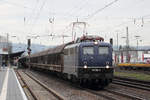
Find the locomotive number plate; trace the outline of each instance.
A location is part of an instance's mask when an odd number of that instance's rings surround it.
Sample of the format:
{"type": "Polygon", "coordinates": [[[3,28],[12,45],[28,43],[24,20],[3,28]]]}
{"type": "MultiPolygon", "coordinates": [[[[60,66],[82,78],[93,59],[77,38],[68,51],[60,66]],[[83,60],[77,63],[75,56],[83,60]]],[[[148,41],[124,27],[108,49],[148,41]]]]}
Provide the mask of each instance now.
{"type": "Polygon", "coordinates": [[[92,71],[98,72],[102,70],[100,69],[92,69],[92,71]]]}

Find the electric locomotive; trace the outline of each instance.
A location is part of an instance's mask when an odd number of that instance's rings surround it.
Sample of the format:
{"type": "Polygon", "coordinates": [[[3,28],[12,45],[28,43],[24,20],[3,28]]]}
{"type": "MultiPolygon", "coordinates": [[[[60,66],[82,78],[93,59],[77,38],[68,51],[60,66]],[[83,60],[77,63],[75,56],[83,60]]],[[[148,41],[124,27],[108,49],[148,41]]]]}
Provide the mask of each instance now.
{"type": "Polygon", "coordinates": [[[96,36],[95,37],[91,36],[84,36],[79,39],[76,40],[78,41],[74,44],[69,45],[64,48],[64,69],[63,73],[67,73],[68,77],[68,78],[72,79],[71,78],[79,80],[81,84],[95,85],[103,87],[108,85],[112,80],[113,76],[112,55],[112,45],[109,43],[105,43],[103,38],[96,36]]]}

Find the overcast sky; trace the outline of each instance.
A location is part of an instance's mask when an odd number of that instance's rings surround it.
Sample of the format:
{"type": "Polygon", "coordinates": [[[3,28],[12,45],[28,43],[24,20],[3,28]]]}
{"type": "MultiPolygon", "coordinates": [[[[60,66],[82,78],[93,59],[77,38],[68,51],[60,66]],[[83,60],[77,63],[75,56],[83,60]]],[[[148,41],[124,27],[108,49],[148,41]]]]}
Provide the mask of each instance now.
{"type": "MultiPolygon", "coordinates": [[[[12,42],[19,43],[26,43],[28,38],[32,36],[41,36],[37,38],[32,38],[32,43],[36,43],[46,45],[57,45],[63,43],[63,38],[58,36],[64,35],[71,36],[72,22],[78,21],[86,22],[87,26],[86,30],[88,34],[94,35],[98,35],[104,37],[107,42],[110,38],[114,38],[114,44],[116,44],[116,38],[118,32],[119,40],[119,45],[125,45],[125,39],[121,38],[126,36],[126,27],[129,26],[129,33],[130,45],[136,45],[136,40],[134,36],[136,35],[140,36],[139,40],[143,40],[138,45],[150,45],[150,38],[149,40],[150,33],[150,19],[149,21],[150,15],[150,0],[0,0],[0,35],[6,36],[6,33],[9,33],[9,38],[12,42]],[[55,35],[54,37],[46,36],[51,34],[55,35]],[[52,23],[49,22],[52,21],[52,23]]],[[[76,37],[83,35],[82,31],[83,25],[74,27],[76,32],[76,37]]],[[[64,41],[67,42],[73,39],[70,37],[66,37],[64,41]]]]}

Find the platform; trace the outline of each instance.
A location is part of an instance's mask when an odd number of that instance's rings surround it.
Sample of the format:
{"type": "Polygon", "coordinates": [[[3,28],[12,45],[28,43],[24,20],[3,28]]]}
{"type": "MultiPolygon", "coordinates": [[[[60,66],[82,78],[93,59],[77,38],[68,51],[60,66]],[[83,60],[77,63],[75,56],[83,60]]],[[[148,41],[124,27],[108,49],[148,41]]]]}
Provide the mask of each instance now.
{"type": "Polygon", "coordinates": [[[27,98],[17,78],[13,68],[4,67],[6,68],[1,68],[0,71],[0,100],[27,100],[27,98]]]}

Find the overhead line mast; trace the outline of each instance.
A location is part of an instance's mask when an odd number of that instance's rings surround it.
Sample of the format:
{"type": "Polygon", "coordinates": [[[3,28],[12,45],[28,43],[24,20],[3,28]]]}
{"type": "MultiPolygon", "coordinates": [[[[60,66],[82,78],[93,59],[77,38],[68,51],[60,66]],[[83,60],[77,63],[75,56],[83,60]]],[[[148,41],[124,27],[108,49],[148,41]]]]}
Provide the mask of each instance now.
{"type": "Polygon", "coordinates": [[[129,47],[130,49],[129,44],[129,38],[128,27],[126,27],[126,36],[127,34],[126,39],[126,52],[127,50],[126,55],[127,62],[130,62],[129,55],[129,47]]]}

